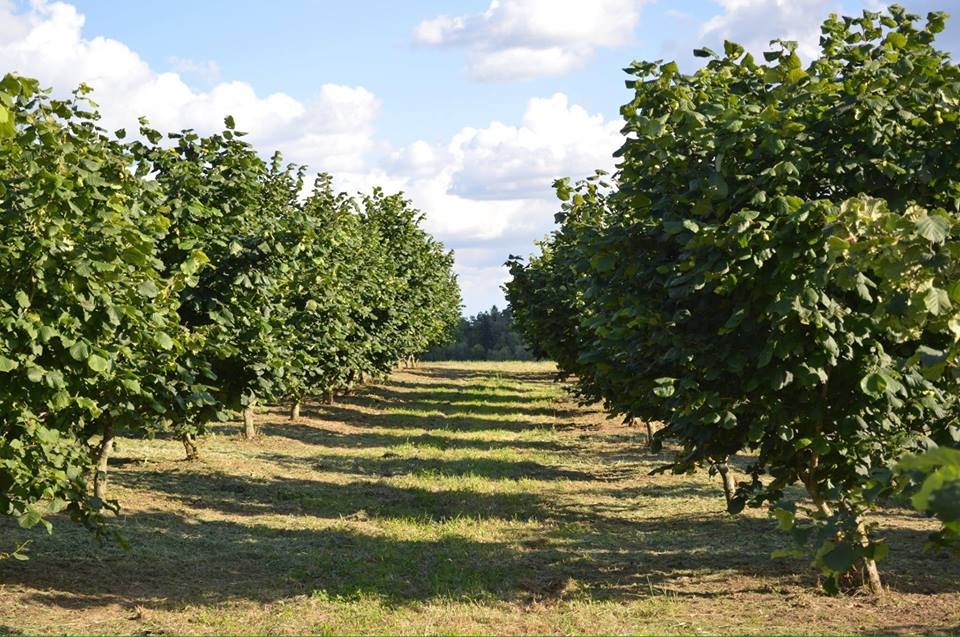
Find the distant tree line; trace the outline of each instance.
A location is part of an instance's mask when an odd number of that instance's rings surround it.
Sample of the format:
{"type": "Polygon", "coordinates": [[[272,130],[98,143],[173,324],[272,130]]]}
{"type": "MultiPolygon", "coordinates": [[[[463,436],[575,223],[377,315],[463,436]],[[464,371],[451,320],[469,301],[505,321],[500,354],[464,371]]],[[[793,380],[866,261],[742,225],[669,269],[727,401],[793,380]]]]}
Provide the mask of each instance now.
{"type": "Polygon", "coordinates": [[[526,348],[520,335],[514,327],[512,315],[510,309],[501,310],[495,305],[488,311],[482,311],[474,316],[461,318],[457,328],[455,340],[445,345],[433,347],[422,356],[423,360],[535,360],[533,354],[526,348]]]}

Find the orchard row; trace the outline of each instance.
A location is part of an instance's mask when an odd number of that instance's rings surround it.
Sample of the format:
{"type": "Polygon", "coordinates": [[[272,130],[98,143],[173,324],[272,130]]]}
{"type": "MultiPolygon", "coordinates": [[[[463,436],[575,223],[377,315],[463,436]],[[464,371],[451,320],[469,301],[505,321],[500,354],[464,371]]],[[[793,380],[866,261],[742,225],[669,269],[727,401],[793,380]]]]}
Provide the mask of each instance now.
{"type": "Polygon", "coordinates": [[[68,100],[53,99],[33,80],[7,74],[0,83],[0,430],[0,512],[17,517],[23,526],[50,525],[45,516],[66,509],[74,519],[100,529],[104,511],[117,506],[105,497],[106,465],[114,437],[174,434],[182,438],[188,457],[198,454],[197,438],[209,424],[236,410],[243,411],[246,437],[255,437],[254,405],[289,401],[296,416],[300,401],[311,395],[329,395],[380,374],[445,340],[460,318],[460,299],[451,253],[419,227],[423,216],[400,195],[387,195],[378,189],[357,199],[334,191],[329,175],[321,174],[307,190],[304,167],[283,164],[279,153],[266,163],[227,117],[225,131],[205,137],[189,130],[164,136],[142,120],[137,138],[128,141],[123,130],[111,135],[97,125],[98,115],[83,86],[68,100]]]}
{"type": "Polygon", "coordinates": [[[761,63],[736,43],[726,42],[722,55],[703,48],[694,53],[709,60],[693,75],[682,74],[675,63],[639,62],[627,69],[635,96],[621,111],[626,123],[616,178],[555,183],[563,205],[557,228],[528,263],[512,256],[508,296],[516,323],[537,354],[555,359],[586,401],[602,401],[614,414],[664,424],[652,438],[655,449],[668,445],[677,452],[665,470],[685,472],[704,467],[722,476],[731,514],[750,506],[768,506],[794,543],[784,554],[812,557],[829,590],[860,580],[879,593],[882,589],[876,563],[889,549],[871,530],[868,512],[912,494],[914,504],[942,521],[941,544],[960,538],[960,184],[960,68],[932,44],[946,17],[931,12],[925,23],[895,6],[885,13],[866,12],[859,18],[832,17],[823,24],[820,57],[803,67],[794,43],[777,41],[761,63]]]}

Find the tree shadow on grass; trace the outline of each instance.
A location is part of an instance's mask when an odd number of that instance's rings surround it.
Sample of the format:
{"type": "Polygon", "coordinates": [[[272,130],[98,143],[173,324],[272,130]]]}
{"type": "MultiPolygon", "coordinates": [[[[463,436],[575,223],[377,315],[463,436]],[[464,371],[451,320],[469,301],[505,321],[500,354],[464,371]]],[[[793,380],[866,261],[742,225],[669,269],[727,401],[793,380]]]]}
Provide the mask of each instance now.
{"type": "MultiPolygon", "coordinates": [[[[672,515],[633,520],[612,516],[608,504],[567,512],[533,494],[495,495],[459,492],[433,493],[375,483],[336,485],[289,479],[252,482],[241,477],[147,473],[140,484],[181,499],[185,507],[177,511],[148,510],[124,516],[116,525],[132,546],[129,554],[111,545],[99,548],[83,530],[58,519],[57,534],[47,537],[40,531],[14,530],[8,520],[0,528],[36,540],[31,561],[4,564],[3,582],[32,589],[28,599],[41,604],[80,609],[119,603],[172,608],[246,600],[269,602],[299,595],[321,594],[349,599],[373,595],[392,605],[439,599],[528,601],[561,599],[573,594],[584,599],[621,601],[666,594],[677,597],[726,597],[734,593],[766,593],[785,585],[813,586],[815,579],[802,560],[771,560],[768,555],[785,541],[769,519],[718,514],[672,515]],[[516,513],[542,524],[492,534],[484,541],[459,534],[462,526],[440,531],[427,521],[409,531],[372,528],[368,521],[378,518],[437,521],[458,517],[507,516],[516,513]],[[304,516],[330,516],[326,524],[299,522],[304,516]],[[289,516],[284,520],[245,517],[250,513],[289,516]]],[[[915,572],[910,553],[886,565],[887,584],[897,591],[956,591],[960,579],[948,580],[957,568],[941,566],[937,580],[915,572]]]]}
{"type": "Polygon", "coordinates": [[[404,370],[408,374],[430,378],[455,381],[474,380],[478,379],[484,382],[498,380],[528,383],[543,383],[548,384],[553,382],[557,375],[555,370],[539,372],[535,371],[519,371],[491,369],[485,370],[473,370],[432,366],[415,368],[404,370]]]}
{"type": "Polygon", "coordinates": [[[640,525],[640,532],[623,536],[624,526],[589,528],[581,524],[557,526],[545,536],[517,530],[508,540],[479,541],[448,532],[438,537],[427,529],[424,538],[402,539],[364,531],[364,527],[346,518],[323,528],[281,528],[256,521],[205,519],[185,513],[147,511],[124,517],[117,526],[132,546],[129,554],[111,545],[98,549],[80,529],[61,524],[56,535],[46,539],[29,563],[11,564],[4,574],[6,584],[31,587],[33,602],[75,608],[87,608],[116,603],[133,603],[170,608],[246,599],[265,602],[323,591],[324,595],[352,598],[371,594],[395,605],[438,598],[520,600],[563,598],[571,582],[591,599],[633,599],[649,590],[650,585],[667,586],[675,573],[695,570],[703,573],[743,568],[753,575],[789,575],[789,571],[754,559],[736,560],[740,547],[716,545],[709,540],[717,535],[715,522],[706,520],[681,521],[666,535],[655,535],[640,525]]]}
{"type": "Polygon", "coordinates": [[[440,522],[462,517],[477,519],[516,519],[542,515],[538,497],[529,493],[482,493],[465,489],[445,489],[431,490],[414,487],[397,487],[382,481],[358,480],[339,482],[285,478],[263,479],[219,473],[207,473],[184,470],[116,472],[115,481],[128,487],[159,492],[179,500],[183,506],[237,516],[251,516],[269,514],[306,515],[321,518],[393,518],[440,522]]]}
{"type": "Polygon", "coordinates": [[[265,423],[259,428],[262,434],[273,437],[282,437],[308,444],[331,448],[354,449],[391,447],[405,443],[442,450],[471,449],[483,451],[502,449],[524,449],[538,451],[565,451],[577,448],[569,443],[540,440],[496,440],[447,436],[424,433],[406,433],[402,431],[372,432],[344,432],[315,426],[296,423],[265,423]]]}
{"type": "Polygon", "coordinates": [[[475,476],[495,480],[518,480],[522,479],[591,481],[599,478],[597,474],[547,465],[527,460],[507,460],[479,457],[448,459],[387,452],[379,457],[336,454],[323,454],[310,457],[293,457],[283,454],[259,454],[261,459],[277,464],[294,466],[300,468],[306,466],[316,471],[379,477],[390,477],[407,475],[457,477],[475,476]]]}
{"type": "Polygon", "coordinates": [[[83,549],[76,531],[56,537],[62,546],[34,557],[29,566],[15,565],[5,573],[5,582],[34,588],[33,600],[44,604],[81,608],[133,602],[147,606],[174,608],[244,599],[265,602],[318,592],[350,598],[373,594],[394,603],[418,601],[440,596],[466,597],[511,596],[511,579],[505,573],[518,567],[508,559],[510,552],[500,543],[477,542],[453,536],[438,539],[402,540],[362,533],[343,523],[324,529],[293,529],[223,520],[202,520],[170,512],[146,512],[127,517],[119,527],[132,546],[128,554],[110,546],[95,552],[83,549]]]}
{"type": "Polygon", "coordinates": [[[717,498],[718,503],[723,505],[717,508],[724,511],[726,506],[724,499],[723,492],[719,482],[715,485],[707,485],[697,482],[684,483],[650,484],[640,486],[633,486],[598,490],[598,494],[616,497],[621,500],[632,501],[636,499],[657,498],[680,498],[684,499],[697,498],[717,498]]]}
{"type": "Polygon", "coordinates": [[[357,405],[318,405],[309,403],[300,410],[303,416],[320,420],[354,423],[368,427],[379,427],[389,429],[453,430],[474,432],[481,431],[500,431],[525,432],[539,429],[550,430],[569,429],[579,427],[575,422],[561,420],[556,421],[504,420],[496,418],[476,417],[465,415],[447,415],[440,411],[429,413],[379,412],[360,412],[350,407],[357,405]]]}
{"type": "Polygon", "coordinates": [[[423,390],[397,391],[380,387],[375,387],[365,391],[352,400],[349,396],[342,398],[341,402],[361,404],[367,406],[373,406],[376,400],[382,401],[379,406],[397,407],[413,410],[438,411],[444,413],[474,413],[483,415],[520,416],[545,416],[557,418],[572,418],[583,412],[560,404],[543,406],[544,400],[532,400],[528,398],[486,394],[478,392],[432,391],[427,388],[423,390]],[[530,406],[534,402],[541,406],[530,406]]]}
{"type": "Polygon", "coordinates": [[[362,386],[358,388],[358,392],[377,393],[381,391],[393,391],[400,396],[414,392],[427,392],[434,395],[462,396],[467,395],[476,397],[481,396],[486,400],[504,402],[534,400],[528,395],[535,390],[514,385],[507,388],[494,388],[484,383],[454,383],[416,382],[391,379],[388,384],[362,386]],[[496,394],[490,394],[492,389],[496,389],[496,394]]]}

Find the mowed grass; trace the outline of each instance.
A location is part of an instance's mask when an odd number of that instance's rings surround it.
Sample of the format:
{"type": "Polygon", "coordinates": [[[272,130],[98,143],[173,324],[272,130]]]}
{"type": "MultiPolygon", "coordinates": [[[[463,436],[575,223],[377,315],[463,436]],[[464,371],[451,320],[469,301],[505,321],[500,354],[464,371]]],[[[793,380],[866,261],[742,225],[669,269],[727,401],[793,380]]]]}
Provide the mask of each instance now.
{"type": "Polygon", "coordinates": [[[649,475],[667,457],[648,454],[644,431],[607,420],[598,410],[576,406],[552,380],[553,366],[543,363],[440,363],[395,373],[388,383],[367,387],[333,405],[307,404],[299,422],[290,422],[280,406],[261,412],[262,439],[242,442],[237,423],[221,425],[203,444],[203,459],[186,463],[178,440],[121,440],[111,466],[110,491],[124,509],[113,524],[130,542],[130,550],[97,545],[84,530],[58,518],[54,536],[0,522],[0,549],[30,538],[30,562],[0,561],[0,634],[251,634],[593,633],[597,634],[960,633],[960,560],[938,557],[922,549],[932,524],[904,510],[889,512],[879,519],[893,550],[881,567],[891,593],[879,601],[863,594],[830,598],[815,591],[816,577],[803,561],[768,558],[785,541],[762,510],[728,517],[718,483],[706,475],[649,475]]]}

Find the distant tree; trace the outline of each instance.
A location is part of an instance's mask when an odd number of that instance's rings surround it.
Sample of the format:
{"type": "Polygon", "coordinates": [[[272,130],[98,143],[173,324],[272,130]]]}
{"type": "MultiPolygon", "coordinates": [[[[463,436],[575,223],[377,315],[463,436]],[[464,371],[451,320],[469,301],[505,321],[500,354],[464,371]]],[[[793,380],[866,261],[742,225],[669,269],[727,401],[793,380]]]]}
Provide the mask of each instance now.
{"type": "Polygon", "coordinates": [[[431,348],[424,356],[424,360],[534,360],[534,356],[525,346],[519,333],[515,330],[511,309],[500,310],[495,304],[490,310],[481,312],[468,318],[461,318],[457,326],[455,339],[446,345],[431,348]]]}

